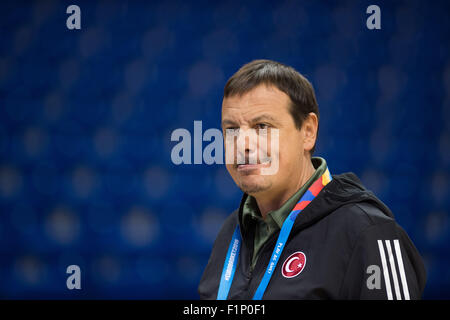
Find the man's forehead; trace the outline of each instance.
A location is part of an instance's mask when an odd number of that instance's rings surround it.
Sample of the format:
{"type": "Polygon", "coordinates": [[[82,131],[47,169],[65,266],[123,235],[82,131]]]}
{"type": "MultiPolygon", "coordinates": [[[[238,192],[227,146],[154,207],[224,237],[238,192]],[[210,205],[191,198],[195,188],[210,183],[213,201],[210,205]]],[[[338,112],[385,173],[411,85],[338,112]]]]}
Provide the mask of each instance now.
{"type": "Polygon", "coordinates": [[[283,107],[287,107],[289,103],[289,98],[286,94],[275,87],[269,86],[261,85],[242,95],[236,95],[224,98],[222,105],[222,116],[227,115],[231,116],[238,115],[248,117],[254,117],[260,114],[273,114],[279,112],[283,107]]]}
{"type": "Polygon", "coordinates": [[[280,121],[271,114],[267,113],[259,113],[261,114],[256,114],[252,116],[242,116],[236,115],[226,116],[222,118],[222,126],[224,126],[236,124],[241,122],[254,123],[268,121],[268,122],[277,123],[280,121]]]}

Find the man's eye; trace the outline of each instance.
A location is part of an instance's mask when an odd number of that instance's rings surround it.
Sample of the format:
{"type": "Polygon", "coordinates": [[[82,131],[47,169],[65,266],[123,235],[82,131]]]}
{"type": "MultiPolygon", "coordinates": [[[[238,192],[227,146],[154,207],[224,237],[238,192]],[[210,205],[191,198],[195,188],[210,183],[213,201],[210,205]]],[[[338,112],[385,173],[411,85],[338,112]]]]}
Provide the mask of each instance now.
{"type": "Polygon", "coordinates": [[[264,123],[261,123],[256,125],[257,129],[268,129],[269,127],[268,125],[264,123]]]}

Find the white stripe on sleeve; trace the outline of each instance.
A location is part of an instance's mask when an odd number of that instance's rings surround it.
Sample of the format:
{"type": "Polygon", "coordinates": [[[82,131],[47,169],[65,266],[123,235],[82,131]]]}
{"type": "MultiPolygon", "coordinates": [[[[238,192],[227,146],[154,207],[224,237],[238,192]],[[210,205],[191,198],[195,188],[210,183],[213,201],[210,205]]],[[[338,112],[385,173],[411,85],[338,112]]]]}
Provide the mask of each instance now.
{"type": "Polygon", "coordinates": [[[394,239],[394,244],[396,255],[397,260],[399,267],[400,278],[401,280],[403,291],[404,296],[405,300],[410,300],[409,292],[405,273],[402,257],[400,248],[399,241],[397,238],[395,241],[394,239]]]}
{"type": "Polygon", "coordinates": [[[394,259],[390,242],[390,240],[385,240],[386,247],[387,249],[390,266],[392,274],[395,292],[397,300],[401,300],[401,297],[399,285],[394,259]]]}
{"type": "Polygon", "coordinates": [[[382,260],[383,273],[385,281],[387,296],[388,300],[393,300],[393,297],[390,283],[388,267],[387,266],[385,254],[382,240],[377,240],[380,254],[381,262],[382,260]]]}

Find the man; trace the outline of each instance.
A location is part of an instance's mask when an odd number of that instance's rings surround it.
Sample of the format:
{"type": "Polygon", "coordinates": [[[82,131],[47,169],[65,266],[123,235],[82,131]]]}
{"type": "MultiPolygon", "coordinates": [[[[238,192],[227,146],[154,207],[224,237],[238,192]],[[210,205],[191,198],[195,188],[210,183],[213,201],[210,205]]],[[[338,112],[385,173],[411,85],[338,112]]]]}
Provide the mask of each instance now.
{"type": "MultiPolygon", "coordinates": [[[[392,213],[372,192],[366,189],[354,173],[331,175],[324,158],[313,156],[319,124],[319,112],[312,84],[291,67],[270,60],[256,60],[245,65],[229,79],[225,87],[222,108],[222,124],[225,140],[232,133],[237,133],[235,138],[244,146],[235,153],[232,163],[227,163],[226,167],[234,181],[244,193],[239,208],[227,218],[218,235],[198,289],[201,299],[421,299],[426,277],[422,259],[406,233],[395,221],[392,213]],[[275,131],[278,136],[278,148],[266,148],[267,157],[257,157],[264,145],[258,139],[262,130],[267,141],[275,131]],[[267,168],[277,162],[276,170],[269,174],[261,174],[267,168]],[[250,129],[259,133],[241,138],[250,129]]],[[[226,153],[235,146],[225,143],[226,153]]]]}

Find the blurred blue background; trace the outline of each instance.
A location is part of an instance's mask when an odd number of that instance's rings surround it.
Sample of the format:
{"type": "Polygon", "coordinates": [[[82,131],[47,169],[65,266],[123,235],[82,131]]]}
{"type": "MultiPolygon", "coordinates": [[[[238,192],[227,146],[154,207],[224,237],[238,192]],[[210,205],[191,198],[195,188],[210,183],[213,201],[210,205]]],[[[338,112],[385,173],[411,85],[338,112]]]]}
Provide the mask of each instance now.
{"type": "Polygon", "coordinates": [[[450,298],[450,198],[449,179],[450,157],[450,2],[446,1],[287,1],[1,1],[0,11],[0,298],[48,298],[197,299],[197,286],[217,232],[226,216],[238,206],[241,195],[222,165],[173,165],[169,154],[176,143],[169,140],[172,131],[181,127],[193,132],[194,119],[203,121],[203,129],[219,128],[222,93],[226,80],[242,65],[254,59],[267,58],[291,65],[308,78],[315,87],[321,114],[319,136],[315,155],[325,157],[332,174],[352,171],[390,208],[424,257],[429,275],[424,298],[450,298]],[[73,264],[80,265],[82,290],[67,290],[66,285],[66,267],[73,264]],[[366,8],[373,3],[381,7],[381,30],[368,30],[366,8]],[[68,30],[66,8],[73,3],[81,8],[81,30],[68,30]]]}

